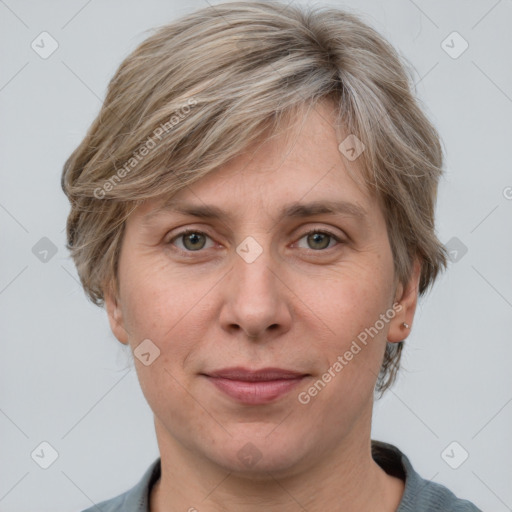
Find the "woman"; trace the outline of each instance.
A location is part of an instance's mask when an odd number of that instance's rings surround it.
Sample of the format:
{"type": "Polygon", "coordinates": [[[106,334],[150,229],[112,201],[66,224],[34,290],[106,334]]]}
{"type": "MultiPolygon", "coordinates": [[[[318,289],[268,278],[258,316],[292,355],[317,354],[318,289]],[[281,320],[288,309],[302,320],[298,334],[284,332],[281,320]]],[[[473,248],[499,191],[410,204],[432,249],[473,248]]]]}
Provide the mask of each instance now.
{"type": "Polygon", "coordinates": [[[83,141],[64,165],[63,188],[73,205],[67,222],[68,243],[86,293],[97,305],[105,305],[112,330],[119,341],[131,347],[141,387],[154,415],[160,456],[133,489],[98,506],[104,511],[264,511],[319,510],[367,511],[479,510],[442,486],[422,479],[397,447],[370,439],[374,392],[384,392],[396,377],[403,341],[410,333],[418,300],[446,265],[446,252],[434,233],[434,214],[437,186],[443,167],[439,137],[412,95],[409,78],[395,50],[376,32],[353,15],[334,9],[312,11],[274,3],[242,2],[208,7],[158,30],[123,62],[110,83],[102,110],[83,141]]]}

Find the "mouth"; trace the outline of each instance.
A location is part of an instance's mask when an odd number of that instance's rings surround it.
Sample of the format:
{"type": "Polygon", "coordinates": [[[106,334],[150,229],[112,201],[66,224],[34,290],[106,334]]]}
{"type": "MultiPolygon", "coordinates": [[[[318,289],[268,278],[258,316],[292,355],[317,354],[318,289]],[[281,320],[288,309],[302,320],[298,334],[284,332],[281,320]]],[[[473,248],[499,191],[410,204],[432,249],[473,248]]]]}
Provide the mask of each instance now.
{"type": "Polygon", "coordinates": [[[228,368],[203,374],[217,389],[236,401],[246,404],[257,405],[270,403],[284,396],[303,381],[309,374],[278,368],[266,368],[255,370],[248,369],[241,367],[228,368]]]}

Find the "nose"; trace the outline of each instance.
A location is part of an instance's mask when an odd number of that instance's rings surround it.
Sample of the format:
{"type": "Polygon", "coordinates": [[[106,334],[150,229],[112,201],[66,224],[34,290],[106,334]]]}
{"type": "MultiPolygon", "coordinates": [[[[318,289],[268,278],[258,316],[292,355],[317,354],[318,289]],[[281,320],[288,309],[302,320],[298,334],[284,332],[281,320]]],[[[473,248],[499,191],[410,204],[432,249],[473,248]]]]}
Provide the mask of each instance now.
{"type": "Polygon", "coordinates": [[[278,337],[290,329],[292,320],[290,299],[291,293],[280,273],[279,265],[273,260],[268,250],[264,250],[255,261],[249,262],[245,260],[237,254],[234,255],[234,264],[231,270],[223,281],[223,303],[220,314],[220,322],[223,329],[231,334],[241,333],[255,341],[278,337]]]}

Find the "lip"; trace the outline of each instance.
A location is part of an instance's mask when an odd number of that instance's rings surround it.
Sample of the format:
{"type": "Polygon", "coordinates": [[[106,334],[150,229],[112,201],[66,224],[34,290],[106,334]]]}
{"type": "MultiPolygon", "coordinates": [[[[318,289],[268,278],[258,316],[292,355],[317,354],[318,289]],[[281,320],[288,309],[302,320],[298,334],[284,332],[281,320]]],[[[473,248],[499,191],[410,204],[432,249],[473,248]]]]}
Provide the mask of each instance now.
{"type": "Polygon", "coordinates": [[[266,368],[254,370],[241,367],[229,368],[203,374],[216,388],[237,401],[242,403],[255,405],[271,403],[289,392],[300,383],[303,379],[309,375],[295,371],[277,368],[266,368]]]}

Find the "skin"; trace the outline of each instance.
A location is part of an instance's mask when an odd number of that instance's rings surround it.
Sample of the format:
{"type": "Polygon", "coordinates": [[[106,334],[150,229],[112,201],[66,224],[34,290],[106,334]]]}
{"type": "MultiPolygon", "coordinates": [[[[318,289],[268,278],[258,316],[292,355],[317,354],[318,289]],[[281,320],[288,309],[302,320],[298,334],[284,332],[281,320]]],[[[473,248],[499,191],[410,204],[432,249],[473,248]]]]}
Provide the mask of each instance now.
{"type": "Polygon", "coordinates": [[[395,342],[405,339],[410,332],[401,323],[412,324],[417,301],[420,264],[416,260],[410,281],[404,285],[397,283],[384,215],[379,203],[347,173],[347,164],[357,170],[357,161],[350,163],[337,148],[342,139],[331,123],[329,105],[324,102],[308,113],[304,123],[246,151],[221,168],[174,195],[175,202],[216,206],[226,211],[225,219],[201,218],[165,210],[157,213],[162,197],[144,203],[128,218],[120,256],[117,295],[106,294],[105,301],[111,327],[118,340],[134,349],[145,339],[151,339],[161,354],[149,367],[134,359],[141,388],[154,413],[156,433],[161,456],[162,475],[150,496],[151,511],[251,511],[396,510],[403,494],[404,482],[385,473],[371,458],[370,437],[374,387],[387,340],[395,342]],[[233,366],[253,368],[278,367],[311,374],[294,390],[269,405],[242,405],[219,391],[202,373],[233,366]],[[307,405],[299,403],[297,393],[309,389],[365,329],[396,303],[403,306],[385,326],[307,405]],[[291,202],[348,201],[366,210],[364,219],[345,214],[317,214],[302,218],[280,217],[281,210],[291,202]],[[235,250],[248,235],[256,239],[263,252],[249,264],[235,250]],[[256,464],[245,465],[237,453],[249,442],[260,457],[256,464]],[[192,244],[179,234],[186,228],[199,232],[192,244]],[[334,237],[305,234],[310,230],[329,231],[334,237]]]}

